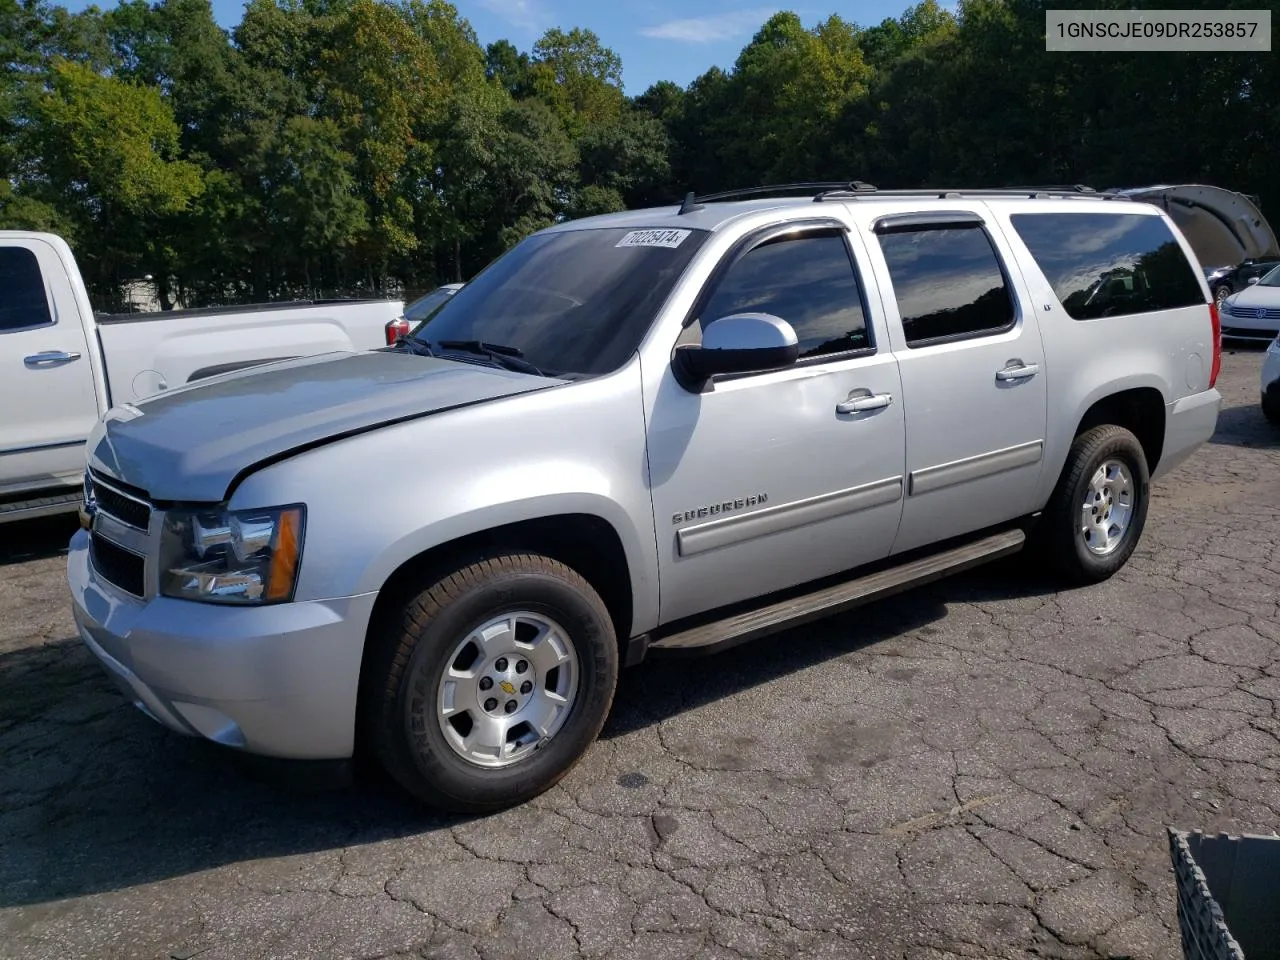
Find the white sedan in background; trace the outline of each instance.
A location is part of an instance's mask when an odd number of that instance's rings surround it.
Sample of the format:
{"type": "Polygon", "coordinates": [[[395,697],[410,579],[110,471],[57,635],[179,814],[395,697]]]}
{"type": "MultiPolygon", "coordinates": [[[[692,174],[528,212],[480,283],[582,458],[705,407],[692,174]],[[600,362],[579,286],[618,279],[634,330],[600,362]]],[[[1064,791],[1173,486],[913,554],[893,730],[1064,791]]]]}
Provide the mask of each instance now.
{"type": "Polygon", "coordinates": [[[1280,332],[1280,265],[1256,280],[1251,280],[1246,288],[1228,297],[1222,302],[1220,310],[1223,337],[1227,339],[1248,340],[1264,343],[1273,342],[1280,332]]]}
{"type": "Polygon", "coordinates": [[[1280,425],[1280,335],[1270,345],[1265,356],[1262,370],[1261,387],[1262,394],[1261,401],[1264,414],[1272,423],[1280,425]]]}

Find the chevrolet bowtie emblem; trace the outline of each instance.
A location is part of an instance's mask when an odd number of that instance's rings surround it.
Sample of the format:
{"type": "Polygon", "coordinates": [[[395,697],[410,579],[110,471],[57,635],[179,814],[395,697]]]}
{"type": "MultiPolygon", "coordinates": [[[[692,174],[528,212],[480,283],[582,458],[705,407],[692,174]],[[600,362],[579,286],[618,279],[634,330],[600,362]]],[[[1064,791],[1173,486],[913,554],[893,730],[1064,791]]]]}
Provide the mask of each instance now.
{"type": "Polygon", "coordinates": [[[499,686],[505,694],[511,695],[517,692],[515,688],[509,681],[503,680],[499,682],[499,686]]]}

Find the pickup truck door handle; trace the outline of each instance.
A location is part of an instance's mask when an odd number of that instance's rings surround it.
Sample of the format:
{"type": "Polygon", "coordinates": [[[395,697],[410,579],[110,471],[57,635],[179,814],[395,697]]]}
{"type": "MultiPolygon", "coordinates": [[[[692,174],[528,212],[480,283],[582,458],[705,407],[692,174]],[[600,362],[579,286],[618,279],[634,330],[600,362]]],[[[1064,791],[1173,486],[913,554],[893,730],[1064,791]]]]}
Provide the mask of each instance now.
{"type": "Polygon", "coordinates": [[[865,412],[885,408],[892,404],[894,397],[890,394],[865,394],[851,395],[849,399],[836,405],[836,414],[849,414],[865,412]]]}
{"type": "Polygon", "coordinates": [[[64,364],[80,359],[81,355],[79,352],[53,351],[45,351],[24,358],[24,364],[29,368],[38,368],[64,364]]]}
{"type": "Polygon", "coordinates": [[[1015,381],[1029,378],[1034,376],[1039,372],[1039,368],[1038,364],[1018,364],[1020,365],[1007,367],[996,372],[996,379],[999,381],[1015,381]]]}

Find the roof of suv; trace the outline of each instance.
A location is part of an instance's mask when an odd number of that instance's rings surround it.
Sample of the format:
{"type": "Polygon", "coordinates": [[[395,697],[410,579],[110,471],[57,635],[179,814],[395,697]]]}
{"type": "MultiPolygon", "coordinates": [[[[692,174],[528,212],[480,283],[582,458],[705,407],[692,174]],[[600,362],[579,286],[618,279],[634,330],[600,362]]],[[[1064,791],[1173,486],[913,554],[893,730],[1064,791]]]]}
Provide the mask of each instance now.
{"type": "MultiPolygon", "coordinates": [[[[814,196],[775,196],[715,201],[695,199],[688,212],[680,213],[684,207],[680,204],[624,211],[571,220],[548,228],[546,232],[604,228],[697,229],[714,231],[745,215],[771,209],[790,209],[807,208],[819,214],[823,203],[814,196]]],[[[829,202],[851,201],[856,203],[918,200],[923,203],[929,201],[969,199],[987,203],[1041,199],[1058,201],[1111,199],[1128,207],[1140,204],[1110,194],[1055,190],[976,190],[971,191],[933,190],[854,192],[833,192],[829,202]]]]}

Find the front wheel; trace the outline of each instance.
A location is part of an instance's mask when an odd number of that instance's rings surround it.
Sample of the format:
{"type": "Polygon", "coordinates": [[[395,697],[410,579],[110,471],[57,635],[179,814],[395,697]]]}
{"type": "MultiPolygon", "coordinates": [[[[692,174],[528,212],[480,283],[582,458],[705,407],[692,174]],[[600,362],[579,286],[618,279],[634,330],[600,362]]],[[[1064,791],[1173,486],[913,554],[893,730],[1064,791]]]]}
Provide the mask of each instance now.
{"type": "Polygon", "coordinates": [[[1135,550],[1146,522],[1150,477],[1143,448],[1132,432],[1116,425],[1104,425],[1087,430],[1074,440],[1060,480],[1040,520],[1040,540],[1049,561],[1068,580],[1081,584],[1102,582],[1120,570],[1135,550]]]}
{"type": "Polygon", "coordinates": [[[1215,288],[1214,293],[1215,303],[1220,311],[1227,298],[1231,296],[1233,291],[1228,284],[1222,284],[1215,288]]]}
{"type": "Polygon", "coordinates": [[[488,812],[523,802],[554,786],[595,741],[610,708],[618,674],[618,646],[610,617],[600,597],[577,572],[545,556],[512,553],[476,559],[431,582],[405,606],[396,628],[386,637],[371,670],[369,732],[375,751],[391,775],[412,794],[433,807],[468,813],[488,812]]]}

